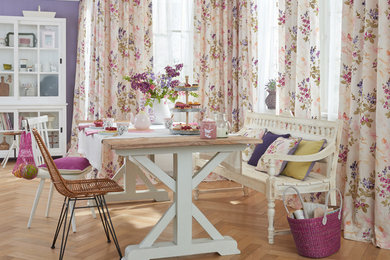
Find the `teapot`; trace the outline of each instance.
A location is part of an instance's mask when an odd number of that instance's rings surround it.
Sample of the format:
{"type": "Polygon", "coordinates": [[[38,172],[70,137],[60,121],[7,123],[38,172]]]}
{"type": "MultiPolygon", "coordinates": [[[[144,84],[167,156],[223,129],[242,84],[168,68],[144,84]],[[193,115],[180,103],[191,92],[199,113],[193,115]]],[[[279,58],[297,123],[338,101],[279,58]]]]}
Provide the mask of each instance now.
{"type": "Polygon", "coordinates": [[[136,129],[143,130],[149,129],[151,122],[149,116],[145,111],[142,110],[135,116],[134,121],[134,126],[136,129]]]}

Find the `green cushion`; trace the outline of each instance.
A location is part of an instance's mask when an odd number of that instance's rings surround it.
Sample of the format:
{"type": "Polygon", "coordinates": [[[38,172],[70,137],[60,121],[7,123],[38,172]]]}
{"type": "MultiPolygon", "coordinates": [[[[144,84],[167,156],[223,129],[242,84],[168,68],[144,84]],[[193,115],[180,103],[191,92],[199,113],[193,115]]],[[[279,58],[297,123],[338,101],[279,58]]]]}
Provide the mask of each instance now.
{"type": "MultiPolygon", "coordinates": [[[[285,168],[281,174],[291,177],[296,179],[303,180],[308,176],[314,166],[315,162],[288,162],[285,168]]],[[[294,155],[308,155],[317,153],[322,150],[327,140],[315,141],[302,140],[299,144],[298,148],[294,153],[294,155]]]]}

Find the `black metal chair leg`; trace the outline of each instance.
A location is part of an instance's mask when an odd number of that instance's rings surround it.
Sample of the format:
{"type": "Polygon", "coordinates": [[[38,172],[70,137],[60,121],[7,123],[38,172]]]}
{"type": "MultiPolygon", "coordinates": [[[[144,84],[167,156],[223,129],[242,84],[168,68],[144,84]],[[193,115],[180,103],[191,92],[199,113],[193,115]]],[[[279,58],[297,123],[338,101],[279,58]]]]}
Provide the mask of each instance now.
{"type": "Polygon", "coordinates": [[[108,226],[112,237],[114,241],[116,247],[119,254],[120,258],[122,258],[122,255],[118,240],[115,231],[114,226],[113,226],[109,212],[105,199],[103,195],[101,195],[101,198],[103,203],[106,210],[107,216],[109,221],[109,225],[108,226]]]}
{"type": "MultiPolygon", "coordinates": [[[[68,227],[66,222],[67,218],[67,213],[65,217],[65,222],[63,230],[63,234],[61,243],[61,247],[60,252],[59,259],[62,260],[63,258],[66,246],[72,219],[74,215],[74,211],[76,206],[76,203],[77,199],[74,199],[74,205],[73,205],[69,221],[68,225],[68,227]]],[[[68,201],[68,207],[71,200],[70,198],[68,201]]]]}
{"type": "Polygon", "coordinates": [[[107,238],[107,242],[109,243],[111,242],[108,229],[106,222],[105,218],[104,220],[103,218],[101,210],[104,210],[102,209],[101,208],[101,203],[100,199],[97,199],[95,195],[94,198],[98,211],[103,227],[107,238]]]}
{"type": "Polygon", "coordinates": [[[63,222],[65,214],[67,214],[68,210],[68,206],[67,197],[65,197],[64,200],[61,211],[58,221],[55,233],[52,244],[51,248],[53,249],[55,248],[55,244],[63,222]]]}

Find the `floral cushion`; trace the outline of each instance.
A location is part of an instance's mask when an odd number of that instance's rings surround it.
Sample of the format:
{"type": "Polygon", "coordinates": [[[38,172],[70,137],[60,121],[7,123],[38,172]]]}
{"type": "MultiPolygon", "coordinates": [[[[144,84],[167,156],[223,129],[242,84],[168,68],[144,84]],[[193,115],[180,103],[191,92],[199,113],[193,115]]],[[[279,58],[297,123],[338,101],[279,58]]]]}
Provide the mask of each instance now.
{"type": "MultiPolygon", "coordinates": [[[[89,160],[83,157],[62,157],[64,158],[60,158],[53,160],[61,174],[66,174],[66,173],[70,174],[74,173],[75,174],[85,171],[90,165],[89,160]]],[[[38,167],[45,169],[46,171],[46,164],[43,164],[38,167]]]]}
{"type": "Polygon", "coordinates": [[[279,137],[288,138],[290,137],[290,134],[282,134],[282,135],[271,133],[273,132],[269,131],[267,132],[266,132],[262,139],[262,143],[256,145],[256,146],[249,160],[248,159],[248,164],[256,167],[261,157],[266,151],[271,144],[279,137]]]}
{"type": "MultiPolygon", "coordinates": [[[[248,129],[244,128],[237,132],[238,135],[249,137],[252,138],[256,138],[260,140],[262,139],[266,131],[266,129],[248,129]]],[[[242,152],[242,160],[246,162],[250,159],[253,152],[255,148],[256,144],[248,144],[248,145],[242,152]]]]}
{"type": "MultiPolygon", "coordinates": [[[[261,157],[257,165],[256,170],[266,172],[268,172],[270,165],[270,164],[269,160],[264,160],[264,155],[269,154],[283,154],[290,155],[294,153],[302,139],[300,138],[287,138],[279,137],[268,147],[266,151],[261,157]]],[[[275,176],[279,175],[283,170],[288,162],[281,160],[275,160],[275,176]]]]}

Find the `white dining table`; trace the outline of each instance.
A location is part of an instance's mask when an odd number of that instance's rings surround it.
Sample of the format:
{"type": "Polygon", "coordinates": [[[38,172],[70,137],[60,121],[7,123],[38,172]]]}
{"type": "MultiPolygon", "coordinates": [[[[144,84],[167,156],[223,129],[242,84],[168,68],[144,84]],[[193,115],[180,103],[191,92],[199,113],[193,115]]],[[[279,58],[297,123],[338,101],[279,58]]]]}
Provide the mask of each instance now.
{"type": "MultiPolygon", "coordinates": [[[[144,200],[165,201],[169,200],[168,192],[164,189],[157,189],[153,183],[148,178],[139,163],[129,157],[125,157],[123,165],[121,166],[112,179],[118,181],[123,177],[123,185],[124,191],[110,194],[107,194],[106,198],[107,202],[125,202],[139,200],[144,200]],[[145,185],[147,189],[136,189],[137,177],[139,177],[145,185]]],[[[92,127],[84,127],[82,131],[80,131],[78,138],[78,152],[87,158],[92,166],[99,171],[102,171],[103,140],[110,140],[108,139],[120,140],[144,137],[148,138],[155,137],[167,137],[172,136],[169,131],[164,126],[154,125],[150,127],[152,128],[145,131],[133,129],[121,136],[116,136],[99,133],[89,135],[85,134],[90,131],[97,131],[97,129],[92,127]]],[[[83,124],[78,125],[83,126],[83,124]]]]}
{"type": "Polygon", "coordinates": [[[126,247],[124,259],[129,260],[139,260],[183,256],[206,253],[216,252],[222,255],[240,254],[236,240],[228,236],[223,236],[213,225],[192,201],[192,191],[232,152],[243,150],[248,143],[257,143],[256,139],[238,136],[221,139],[202,139],[198,136],[162,136],[160,137],[118,138],[107,138],[102,140],[103,145],[107,146],[121,156],[133,160],[156,177],[168,187],[174,194],[173,202],[165,213],[142,241],[136,245],[130,245],[126,247]],[[165,172],[147,156],[151,154],[166,154],[173,153],[174,167],[173,177],[165,172]],[[216,153],[199,171],[193,172],[193,154],[199,152],[216,153]],[[193,217],[199,223],[211,238],[193,239],[192,224],[193,217]],[[174,229],[172,241],[166,242],[155,242],[172,220],[174,229]]]}

